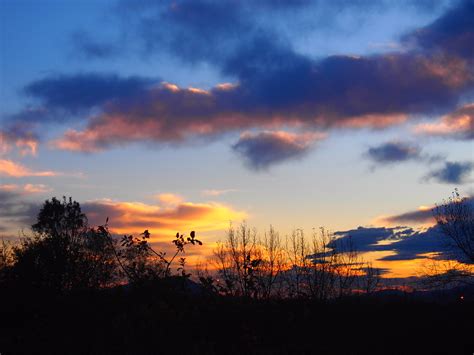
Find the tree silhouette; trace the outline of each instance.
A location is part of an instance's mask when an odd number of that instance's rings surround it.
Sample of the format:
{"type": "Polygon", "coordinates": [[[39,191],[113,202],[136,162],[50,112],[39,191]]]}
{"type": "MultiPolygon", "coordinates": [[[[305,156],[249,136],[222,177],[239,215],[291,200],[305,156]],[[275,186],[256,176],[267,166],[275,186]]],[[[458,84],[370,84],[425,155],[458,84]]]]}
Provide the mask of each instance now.
{"type": "Polygon", "coordinates": [[[25,238],[14,250],[15,263],[13,273],[18,280],[29,285],[62,291],[85,288],[98,288],[109,284],[115,279],[115,260],[113,256],[112,241],[110,236],[100,233],[95,229],[88,227],[87,219],[78,202],[72,200],[72,198],[59,200],[53,197],[45,202],[37,217],[37,222],[32,226],[33,236],[25,238]]]}
{"type": "Polygon", "coordinates": [[[434,216],[440,229],[447,238],[451,247],[454,252],[460,253],[465,257],[469,263],[474,263],[474,212],[473,201],[465,197],[461,197],[457,189],[453,193],[451,197],[444,201],[441,205],[437,205],[434,211],[434,216]]]}

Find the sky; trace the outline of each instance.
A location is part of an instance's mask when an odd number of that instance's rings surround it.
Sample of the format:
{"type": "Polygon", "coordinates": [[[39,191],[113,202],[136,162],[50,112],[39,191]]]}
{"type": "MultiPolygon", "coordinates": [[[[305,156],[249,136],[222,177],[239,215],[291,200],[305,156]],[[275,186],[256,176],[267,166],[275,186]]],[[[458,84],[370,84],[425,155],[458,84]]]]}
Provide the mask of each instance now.
{"type": "Polygon", "coordinates": [[[201,257],[211,254],[214,243],[223,238],[230,222],[237,224],[244,220],[262,234],[271,224],[283,237],[298,227],[309,232],[323,226],[342,238],[352,235],[360,251],[393,276],[413,275],[429,254],[446,259],[430,208],[448,198],[456,187],[466,198],[474,195],[474,1],[382,0],[207,1],[95,0],[0,0],[0,235],[16,239],[33,221],[44,199],[69,195],[82,204],[91,224],[102,224],[108,216],[113,233],[139,233],[148,228],[156,245],[164,247],[176,232],[195,230],[206,245],[198,253],[201,257]]]}

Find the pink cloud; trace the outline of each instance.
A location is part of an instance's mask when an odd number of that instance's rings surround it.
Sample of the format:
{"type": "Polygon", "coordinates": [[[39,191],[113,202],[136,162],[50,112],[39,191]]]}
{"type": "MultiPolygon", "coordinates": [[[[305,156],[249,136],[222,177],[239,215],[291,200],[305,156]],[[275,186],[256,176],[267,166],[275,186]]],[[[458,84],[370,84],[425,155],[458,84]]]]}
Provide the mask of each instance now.
{"type": "Polygon", "coordinates": [[[464,139],[474,139],[474,102],[463,106],[451,113],[442,117],[438,122],[420,124],[415,127],[415,132],[419,134],[448,137],[464,139]]]}
{"type": "Polygon", "coordinates": [[[61,175],[62,174],[57,172],[51,171],[35,171],[19,163],[17,163],[11,160],[4,159],[0,159],[0,176],[19,177],[26,177],[30,176],[43,177],[49,177],[61,175]]]}

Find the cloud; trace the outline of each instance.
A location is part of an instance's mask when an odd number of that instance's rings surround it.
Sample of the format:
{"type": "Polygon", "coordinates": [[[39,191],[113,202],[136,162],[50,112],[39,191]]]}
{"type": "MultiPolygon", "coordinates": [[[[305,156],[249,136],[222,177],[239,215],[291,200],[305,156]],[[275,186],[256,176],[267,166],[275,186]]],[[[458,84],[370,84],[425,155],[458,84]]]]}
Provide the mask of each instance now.
{"type": "Polygon", "coordinates": [[[307,133],[299,134],[280,131],[266,131],[254,134],[249,132],[241,134],[239,141],[233,145],[232,149],[243,157],[250,168],[257,170],[266,169],[275,164],[281,163],[290,159],[300,158],[305,155],[316,141],[323,139],[326,135],[319,133],[307,133]]]}
{"type": "Polygon", "coordinates": [[[51,188],[46,185],[42,184],[31,184],[29,183],[24,185],[10,184],[0,184],[0,191],[11,193],[13,193],[16,195],[27,195],[41,193],[51,192],[52,190],[51,188]]]}
{"type": "Polygon", "coordinates": [[[474,3],[470,0],[462,0],[457,2],[457,5],[453,6],[441,17],[426,27],[419,29],[408,35],[403,39],[407,42],[411,42],[425,50],[437,52],[447,52],[462,57],[467,58],[472,61],[474,58],[474,49],[472,45],[474,42],[474,25],[472,18],[474,11],[474,3]]]}
{"type": "Polygon", "coordinates": [[[23,186],[11,184],[7,185],[0,185],[0,221],[5,231],[9,232],[10,235],[14,235],[20,228],[28,228],[34,221],[40,207],[39,203],[25,200],[25,197],[33,193],[30,188],[25,185],[23,186]]]}
{"type": "Polygon", "coordinates": [[[164,194],[159,194],[155,196],[154,196],[161,204],[171,206],[178,205],[183,202],[183,198],[181,196],[171,193],[162,193],[164,194]]]}
{"type": "Polygon", "coordinates": [[[47,193],[52,191],[52,188],[48,187],[47,185],[41,184],[25,184],[23,188],[24,188],[25,193],[29,194],[36,193],[47,193]]]}
{"type": "Polygon", "coordinates": [[[444,236],[441,231],[434,227],[424,232],[416,232],[409,236],[391,245],[392,249],[397,254],[383,257],[381,260],[391,261],[400,260],[410,260],[418,258],[425,258],[425,254],[429,254],[434,253],[439,254],[438,258],[444,259],[442,258],[448,259],[452,256],[448,247],[444,236]]]}
{"type": "Polygon", "coordinates": [[[338,25],[340,18],[350,13],[351,17],[355,15],[363,18],[375,10],[382,12],[398,6],[405,8],[420,8],[425,12],[434,10],[444,6],[446,1],[396,1],[349,1],[345,0],[323,1],[298,0],[288,1],[249,1],[239,2],[231,1],[185,0],[183,1],[163,1],[159,2],[143,1],[138,4],[134,1],[120,1],[116,12],[122,20],[122,35],[119,41],[121,47],[127,46],[127,41],[122,40],[133,38],[134,44],[138,44],[146,54],[160,53],[164,51],[171,53],[185,62],[197,63],[195,62],[221,63],[238,51],[241,44],[251,42],[254,37],[262,33],[271,34],[274,39],[283,42],[302,36],[317,28],[320,32],[327,27],[334,27],[338,25]]]}
{"type": "Polygon", "coordinates": [[[223,195],[228,193],[238,191],[235,189],[210,189],[206,190],[203,190],[201,193],[202,195],[207,196],[215,197],[223,195]]]}
{"type": "Polygon", "coordinates": [[[451,113],[442,117],[438,122],[420,124],[415,127],[415,132],[421,134],[436,136],[448,137],[457,139],[470,140],[474,139],[474,102],[463,106],[451,113]]]}
{"type": "Polygon", "coordinates": [[[357,229],[335,232],[334,234],[338,239],[329,245],[329,247],[335,247],[339,243],[349,239],[353,242],[356,249],[361,252],[386,250],[387,246],[378,244],[383,241],[390,241],[394,242],[400,240],[400,238],[414,233],[413,229],[405,227],[395,227],[391,228],[385,227],[372,227],[368,228],[359,226],[357,229]]]}
{"type": "Polygon", "coordinates": [[[35,176],[44,177],[49,177],[61,175],[62,174],[54,171],[34,171],[22,165],[11,160],[4,159],[0,159],[0,176],[19,177],[35,176]]]}
{"type": "MultiPolygon", "coordinates": [[[[50,110],[64,110],[68,112],[77,113],[83,110],[88,110],[111,101],[134,96],[140,94],[157,81],[152,79],[133,76],[124,78],[114,74],[98,73],[81,73],[73,75],[59,75],[49,76],[31,83],[24,88],[24,93],[38,100],[42,106],[50,110]]],[[[42,119],[54,117],[59,120],[64,120],[68,117],[61,114],[58,118],[50,114],[42,119]]]]}
{"type": "Polygon", "coordinates": [[[108,216],[109,222],[112,231],[117,234],[136,234],[148,229],[154,237],[153,241],[167,240],[172,237],[178,232],[187,232],[194,230],[204,233],[228,228],[230,220],[242,220],[247,216],[245,212],[236,210],[226,205],[214,203],[202,203],[180,202],[171,206],[167,204],[161,205],[153,205],[136,202],[127,202],[108,200],[96,200],[82,204],[83,209],[87,215],[91,224],[103,224],[108,216]]]}
{"type": "MultiPolygon", "coordinates": [[[[453,106],[457,101],[459,96],[469,88],[474,88],[474,77],[470,77],[467,68],[459,68],[464,82],[453,84],[446,78],[456,75],[456,70],[439,73],[432,68],[433,62],[426,58],[397,55],[360,58],[344,57],[331,57],[319,62],[313,62],[290,53],[267,53],[268,58],[251,59],[261,50],[267,52],[257,43],[253,52],[236,59],[230,70],[237,71],[241,79],[237,85],[224,89],[221,85],[207,91],[167,85],[150,88],[140,96],[128,97],[108,104],[102,108],[102,112],[89,118],[88,126],[82,131],[70,130],[53,144],[60,149],[96,151],[133,142],[148,141],[159,143],[188,141],[194,137],[215,137],[231,131],[259,128],[305,127],[309,129],[354,128],[381,128],[402,123],[407,120],[409,114],[427,113],[453,106]]],[[[447,63],[436,63],[441,67],[447,63]]]]}
{"type": "Polygon", "coordinates": [[[127,234],[138,235],[147,229],[151,234],[150,241],[154,247],[170,255],[175,249],[171,242],[177,232],[187,234],[191,231],[195,231],[198,239],[203,242],[203,246],[198,248],[187,248],[185,256],[190,263],[196,262],[198,257],[208,257],[215,246],[210,234],[227,229],[231,221],[242,220],[248,217],[246,212],[234,209],[230,206],[213,202],[205,203],[195,203],[183,201],[171,204],[166,201],[159,204],[148,204],[136,202],[117,201],[105,199],[85,202],[81,205],[88,218],[90,225],[103,225],[108,216],[109,220],[108,224],[112,233],[119,236],[127,234]]]}
{"type": "Polygon", "coordinates": [[[448,258],[452,257],[443,236],[437,227],[430,228],[425,231],[417,231],[407,227],[398,227],[390,228],[382,227],[372,228],[358,227],[357,229],[338,232],[334,234],[340,238],[329,244],[329,247],[337,247],[338,244],[350,240],[356,249],[360,252],[390,251],[396,254],[384,256],[378,260],[390,261],[409,260],[420,258],[425,258],[427,254],[434,253],[439,254],[437,258],[448,258]]]}
{"type": "Polygon", "coordinates": [[[433,216],[433,212],[434,206],[428,207],[430,206],[421,206],[418,210],[406,212],[398,215],[389,216],[385,217],[379,217],[377,220],[377,224],[384,223],[388,224],[393,225],[408,223],[423,224],[427,224],[432,225],[436,223],[433,216]]]}
{"type": "MultiPolygon", "coordinates": [[[[213,240],[206,240],[206,236],[217,231],[228,229],[230,221],[242,220],[248,217],[247,213],[224,204],[211,202],[207,203],[195,203],[182,201],[170,204],[166,201],[159,204],[150,204],[135,202],[118,201],[107,199],[81,202],[82,211],[86,213],[90,226],[103,225],[108,217],[110,230],[113,234],[120,235],[130,234],[137,235],[148,229],[152,235],[151,242],[166,251],[171,251],[173,246],[171,242],[177,232],[188,234],[192,229],[196,231],[199,239],[205,242],[205,246],[197,250],[186,251],[186,256],[210,254],[214,245],[213,240]]],[[[0,185],[0,223],[9,236],[15,236],[18,230],[31,226],[35,221],[36,217],[42,206],[40,202],[26,200],[29,196],[50,191],[45,185],[17,185],[11,184],[9,185],[0,185]]]]}
{"type": "Polygon", "coordinates": [[[71,37],[72,42],[73,46],[75,52],[80,54],[84,57],[88,59],[101,58],[101,59],[108,58],[118,55],[120,53],[119,49],[117,45],[113,43],[108,43],[104,41],[99,41],[94,38],[85,31],[79,31],[74,33],[71,37]]]}
{"type": "Polygon", "coordinates": [[[416,160],[421,158],[420,152],[420,148],[416,146],[401,142],[388,142],[374,147],[370,147],[365,154],[370,159],[376,163],[386,164],[395,163],[411,160],[416,160]]]}
{"type": "Polygon", "coordinates": [[[474,163],[469,161],[465,162],[451,162],[447,161],[449,162],[445,162],[444,166],[439,169],[429,172],[425,179],[430,180],[434,180],[440,183],[449,184],[462,184],[466,183],[469,176],[474,168],[474,163]]]}
{"type": "Polygon", "coordinates": [[[5,155],[11,151],[15,147],[19,152],[21,156],[31,155],[33,156],[37,155],[38,146],[39,142],[37,136],[30,132],[23,132],[17,129],[12,128],[9,130],[0,130],[0,156],[5,155]]]}
{"type": "MultiPolygon", "coordinates": [[[[460,49],[466,42],[460,39],[470,36],[471,24],[463,20],[456,27],[455,31],[447,25],[452,21],[452,10],[441,17],[431,25],[407,35],[403,43],[415,43],[403,51],[357,57],[344,55],[315,59],[295,51],[290,40],[283,38],[252,16],[251,6],[241,6],[236,2],[183,1],[167,4],[147,2],[121,4],[131,27],[137,29],[149,50],[164,49],[190,63],[203,62],[209,63],[225,76],[233,79],[232,85],[217,85],[212,89],[183,88],[151,78],[130,77],[124,78],[111,74],[83,74],[47,77],[32,83],[24,91],[38,100],[42,106],[51,111],[63,110],[76,114],[65,116],[72,120],[81,111],[80,120],[86,119],[85,128],[69,130],[50,144],[58,149],[93,152],[137,142],[152,142],[158,144],[175,144],[188,143],[196,139],[209,140],[230,132],[238,132],[254,129],[277,130],[292,128],[315,130],[369,128],[376,129],[399,124],[420,115],[443,114],[454,109],[462,97],[474,89],[473,58],[460,49]],[[442,34],[456,42],[456,47],[444,40],[438,47],[420,32],[442,34]]],[[[471,5],[461,2],[458,11],[467,13],[462,18],[473,14],[471,5]]],[[[56,121],[62,116],[52,115],[56,121]]]]}
{"type": "MultiPolygon", "coordinates": [[[[405,212],[400,214],[389,216],[382,216],[377,218],[374,222],[377,225],[392,225],[409,224],[423,225],[431,227],[437,223],[434,217],[436,210],[435,204],[430,206],[420,206],[418,209],[405,212]]],[[[474,199],[471,197],[466,197],[468,203],[474,205],[474,199]]]]}

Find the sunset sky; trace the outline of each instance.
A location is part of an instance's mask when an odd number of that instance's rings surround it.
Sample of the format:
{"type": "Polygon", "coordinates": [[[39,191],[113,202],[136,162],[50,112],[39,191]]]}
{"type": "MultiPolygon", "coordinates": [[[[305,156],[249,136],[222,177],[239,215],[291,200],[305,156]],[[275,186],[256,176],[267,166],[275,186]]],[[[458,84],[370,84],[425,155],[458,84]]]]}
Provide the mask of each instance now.
{"type": "Polygon", "coordinates": [[[310,234],[313,228],[326,227],[342,238],[351,235],[360,251],[394,276],[413,275],[426,256],[443,251],[430,209],[458,188],[462,196],[474,195],[474,1],[384,0],[205,1],[97,0],[0,0],[0,236],[15,239],[23,227],[26,233],[44,199],[69,195],[81,203],[92,225],[103,223],[108,216],[114,233],[139,233],[149,228],[156,243],[169,242],[175,233],[196,230],[205,244],[199,254],[209,254],[215,241],[223,238],[230,221],[237,223],[245,220],[263,234],[270,224],[283,236],[300,227],[310,234]]]}

